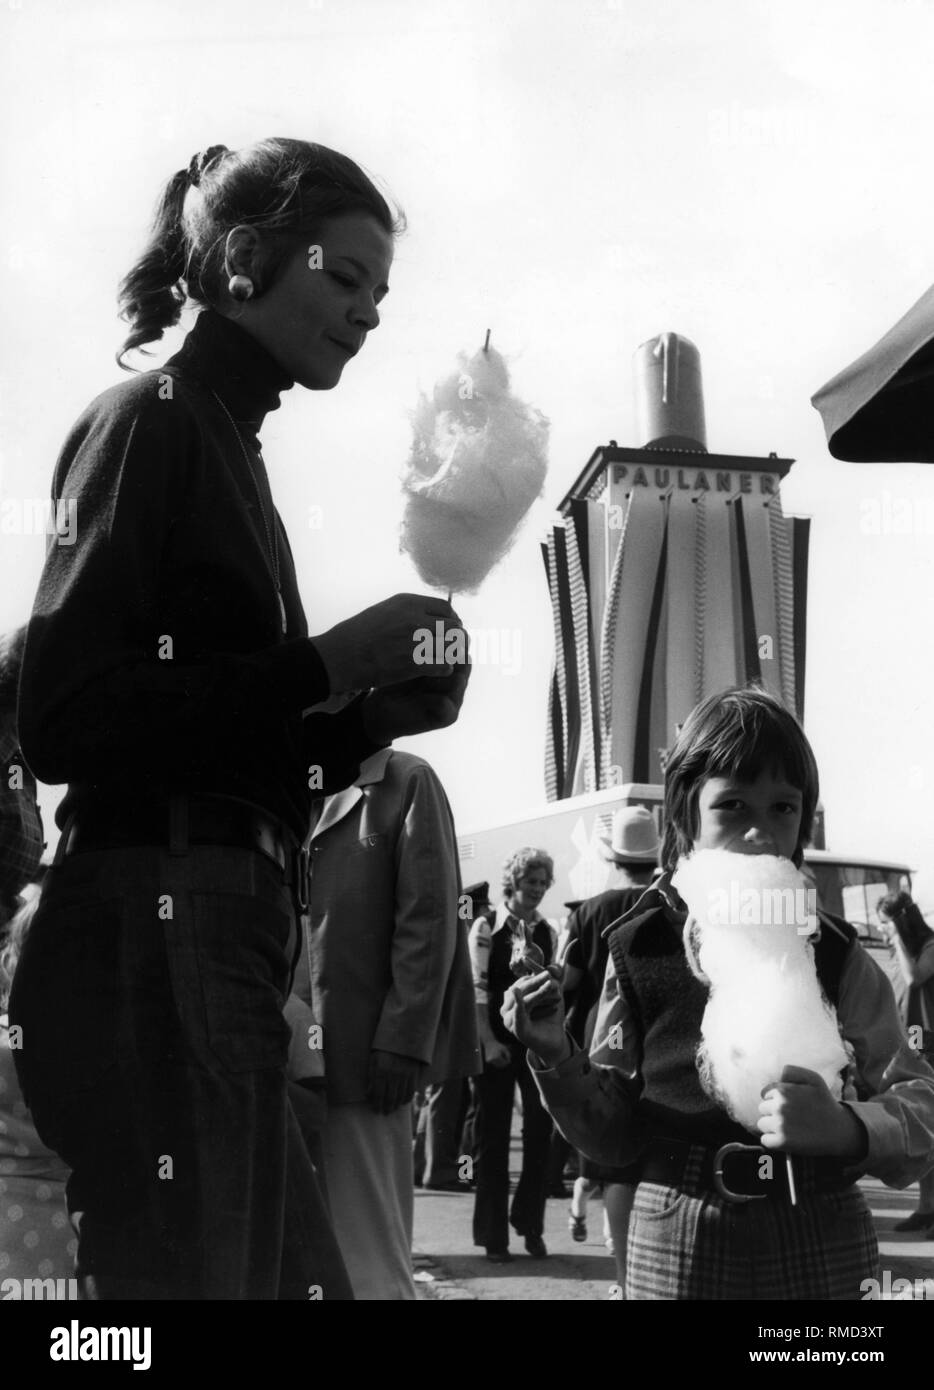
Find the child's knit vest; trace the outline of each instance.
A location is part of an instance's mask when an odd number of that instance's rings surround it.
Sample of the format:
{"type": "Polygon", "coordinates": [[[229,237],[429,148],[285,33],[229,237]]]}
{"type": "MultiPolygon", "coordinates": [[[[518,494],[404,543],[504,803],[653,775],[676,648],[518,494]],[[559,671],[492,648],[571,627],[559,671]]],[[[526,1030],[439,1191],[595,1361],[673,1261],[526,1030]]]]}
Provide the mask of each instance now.
{"type": "MultiPolygon", "coordinates": [[[[640,1069],[643,1087],[637,1110],[653,1136],[675,1137],[715,1147],[734,1141],[759,1141],[730,1118],[725,1110],[711,1100],[700,1084],[695,1059],[701,1036],[701,1026],[709,989],[690,972],[682,942],[682,917],[657,906],[616,928],[608,938],[619,986],[640,1035],[642,1046],[640,1069]]],[[[815,944],[815,961],[820,984],[829,1001],[836,1007],[843,965],[857,935],[848,923],[822,912],[820,940],[815,944]]]]}

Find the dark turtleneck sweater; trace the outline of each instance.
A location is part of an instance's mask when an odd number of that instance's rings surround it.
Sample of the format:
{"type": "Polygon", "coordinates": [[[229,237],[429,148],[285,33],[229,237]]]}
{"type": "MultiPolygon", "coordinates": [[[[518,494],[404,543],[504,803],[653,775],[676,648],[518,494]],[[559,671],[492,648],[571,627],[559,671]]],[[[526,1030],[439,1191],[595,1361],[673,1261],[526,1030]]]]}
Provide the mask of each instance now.
{"type": "Polygon", "coordinates": [[[23,755],[40,781],[70,784],[56,818],[61,827],[69,814],[93,803],[130,806],[180,791],[234,796],[265,807],[303,838],[310,810],[309,767],[321,766],[326,792],[347,786],[375,745],[364,736],[355,706],[338,715],[301,714],[329,695],[328,676],[308,633],[286,534],[272,504],[256,438],[264,418],[293,382],[253,337],[210,309],[201,313],[181,350],[162,367],[107,390],[86,409],[66,440],[54,474],[53,498],[77,502],[76,540],[69,545],[52,536],[28,632],[20,689],[18,718],[23,755]],[[285,636],[257,485],[278,540],[280,578],[288,628],[285,636]],[[243,437],[256,483],[232,424],[211,391],[222,399],[243,437]]]}

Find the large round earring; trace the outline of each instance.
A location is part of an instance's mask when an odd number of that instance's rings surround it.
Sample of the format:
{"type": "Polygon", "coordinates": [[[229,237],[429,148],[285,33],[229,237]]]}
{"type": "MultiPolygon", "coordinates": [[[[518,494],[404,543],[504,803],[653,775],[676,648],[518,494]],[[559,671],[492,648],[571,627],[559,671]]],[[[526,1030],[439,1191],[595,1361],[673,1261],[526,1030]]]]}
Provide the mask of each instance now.
{"type": "Polygon", "coordinates": [[[236,274],[229,279],[228,290],[233,299],[240,302],[248,301],[254,295],[254,283],[248,276],[236,274]]]}

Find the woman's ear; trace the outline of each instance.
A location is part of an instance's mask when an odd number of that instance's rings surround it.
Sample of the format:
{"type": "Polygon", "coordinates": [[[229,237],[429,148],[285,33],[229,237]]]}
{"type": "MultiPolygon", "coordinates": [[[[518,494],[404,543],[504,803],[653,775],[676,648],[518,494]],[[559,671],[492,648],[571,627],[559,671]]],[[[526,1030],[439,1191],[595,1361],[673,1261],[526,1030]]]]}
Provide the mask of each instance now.
{"type": "Polygon", "coordinates": [[[238,225],[229,232],[226,239],[224,268],[227,277],[244,276],[252,282],[254,293],[260,293],[262,286],[262,239],[256,228],[246,225],[238,225]]]}

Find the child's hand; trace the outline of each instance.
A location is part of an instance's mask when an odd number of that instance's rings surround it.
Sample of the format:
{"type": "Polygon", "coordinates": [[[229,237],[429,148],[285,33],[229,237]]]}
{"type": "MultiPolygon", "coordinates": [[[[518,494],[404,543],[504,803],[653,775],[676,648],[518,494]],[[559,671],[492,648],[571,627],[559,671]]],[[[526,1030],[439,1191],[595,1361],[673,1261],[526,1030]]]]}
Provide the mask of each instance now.
{"type": "Polygon", "coordinates": [[[821,1076],[810,1070],[795,1066],[785,1066],[779,1083],[771,1083],[763,1089],[758,1124],[763,1147],[806,1156],[833,1156],[853,1162],[865,1155],[867,1139],[864,1128],[850,1109],[836,1100],[821,1076]]]}
{"type": "Polygon", "coordinates": [[[569,1055],[571,1050],[564,1028],[564,1010],[560,987],[550,970],[521,978],[505,992],[501,1013],[503,1023],[526,1047],[539,1056],[546,1066],[554,1066],[569,1055]]]}

